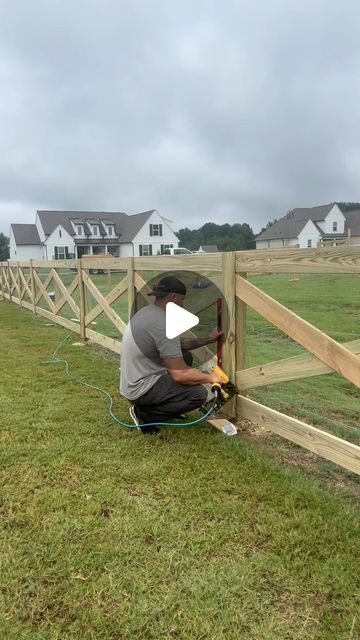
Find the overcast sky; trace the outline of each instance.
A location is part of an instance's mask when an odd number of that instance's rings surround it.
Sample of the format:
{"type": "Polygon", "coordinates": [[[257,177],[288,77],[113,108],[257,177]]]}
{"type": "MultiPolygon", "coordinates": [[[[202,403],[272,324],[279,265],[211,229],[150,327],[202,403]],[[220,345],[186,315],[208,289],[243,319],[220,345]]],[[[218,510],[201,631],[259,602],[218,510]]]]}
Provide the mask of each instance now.
{"type": "Polygon", "coordinates": [[[206,222],[248,222],[256,233],[269,220],[283,215],[291,208],[323,204],[337,200],[360,200],[360,3],[355,0],[305,0],[295,3],[284,0],[175,0],[0,0],[0,230],[8,235],[10,222],[34,222],[36,209],[111,210],[133,213],[155,208],[174,222],[175,228],[196,228],[206,222]]]}

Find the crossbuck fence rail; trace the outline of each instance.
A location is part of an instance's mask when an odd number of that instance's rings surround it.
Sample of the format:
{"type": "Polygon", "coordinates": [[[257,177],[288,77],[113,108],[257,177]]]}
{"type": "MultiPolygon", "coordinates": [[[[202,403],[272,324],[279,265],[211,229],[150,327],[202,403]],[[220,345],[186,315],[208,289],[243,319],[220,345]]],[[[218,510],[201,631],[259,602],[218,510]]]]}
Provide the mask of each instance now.
{"type": "Polygon", "coordinates": [[[360,338],[344,344],[335,340],[262,291],[247,279],[254,274],[360,274],[360,247],[347,247],[308,249],[283,249],[167,257],[113,258],[102,259],[94,257],[63,261],[0,262],[0,295],[7,300],[79,334],[82,340],[96,343],[117,353],[121,353],[121,337],[139,291],[145,297],[149,290],[145,273],[160,274],[166,272],[197,272],[216,282],[218,289],[212,288],[199,291],[196,307],[191,309],[193,313],[198,313],[212,304],[220,289],[226,301],[223,367],[231,379],[236,381],[240,394],[226,409],[239,420],[245,418],[353,472],[360,474],[360,447],[295,418],[270,408],[247,397],[247,392],[253,388],[336,372],[352,383],[356,388],[360,388],[360,338]],[[246,310],[250,307],[297,343],[310,353],[249,368],[245,367],[246,333],[246,310]],[[119,337],[113,337],[93,328],[100,315],[105,316],[119,337]],[[106,293],[98,287],[96,278],[90,276],[100,270],[108,274],[108,284],[106,293]],[[125,300],[126,313],[121,313],[119,303],[125,300]]]}

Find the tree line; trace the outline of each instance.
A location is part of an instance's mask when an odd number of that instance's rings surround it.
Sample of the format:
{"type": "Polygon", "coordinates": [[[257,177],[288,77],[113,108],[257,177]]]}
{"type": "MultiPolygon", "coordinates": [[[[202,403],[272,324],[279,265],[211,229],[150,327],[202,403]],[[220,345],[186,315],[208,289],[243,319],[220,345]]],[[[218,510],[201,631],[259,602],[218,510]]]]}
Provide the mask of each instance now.
{"type": "Polygon", "coordinates": [[[186,247],[191,250],[198,250],[201,245],[216,245],[219,251],[231,251],[249,249],[255,248],[255,236],[251,227],[246,223],[225,224],[219,225],[212,222],[208,222],[198,229],[181,228],[176,234],[179,239],[180,246],[186,247]]]}

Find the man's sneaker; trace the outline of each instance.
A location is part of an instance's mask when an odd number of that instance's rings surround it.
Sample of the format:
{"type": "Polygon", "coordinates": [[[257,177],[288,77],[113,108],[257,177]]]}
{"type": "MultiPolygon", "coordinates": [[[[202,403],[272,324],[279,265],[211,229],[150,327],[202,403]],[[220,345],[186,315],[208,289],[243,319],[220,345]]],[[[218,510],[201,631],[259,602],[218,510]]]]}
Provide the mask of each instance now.
{"type": "Polygon", "coordinates": [[[155,426],[145,426],[140,426],[143,424],[137,414],[136,406],[135,405],[131,405],[129,409],[129,413],[134,423],[143,434],[149,434],[154,435],[158,433],[159,433],[160,429],[155,426]]]}

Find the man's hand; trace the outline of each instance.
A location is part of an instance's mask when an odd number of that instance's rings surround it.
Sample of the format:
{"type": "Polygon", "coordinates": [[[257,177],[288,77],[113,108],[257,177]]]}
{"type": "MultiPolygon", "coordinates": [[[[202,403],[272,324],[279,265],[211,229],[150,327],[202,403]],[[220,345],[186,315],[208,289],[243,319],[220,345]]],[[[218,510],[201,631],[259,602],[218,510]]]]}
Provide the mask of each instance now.
{"type": "Polygon", "coordinates": [[[219,337],[223,335],[223,331],[217,328],[215,328],[208,334],[207,339],[209,343],[214,342],[216,342],[219,337]]]}
{"type": "Polygon", "coordinates": [[[218,384],[222,385],[224,381],[223,380],[220,376],[215,373],[211,373],[210,375],[209,373],[209,378],[208,382],[212,384],[218,384]]]}

